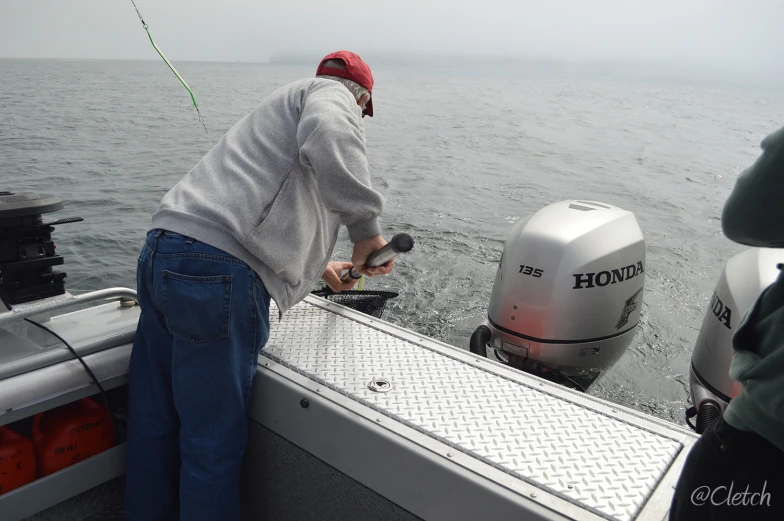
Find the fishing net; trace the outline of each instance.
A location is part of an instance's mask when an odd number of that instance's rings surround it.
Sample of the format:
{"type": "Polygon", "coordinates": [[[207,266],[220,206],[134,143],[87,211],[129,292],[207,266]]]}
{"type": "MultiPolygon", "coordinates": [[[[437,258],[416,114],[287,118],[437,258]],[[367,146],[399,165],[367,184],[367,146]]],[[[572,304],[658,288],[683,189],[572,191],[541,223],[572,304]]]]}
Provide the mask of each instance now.
{"type": "Polygon", "coordinates": [[[336,293],[328,287],[325,287],[312,291],[311,294],[324,298],[330,301],[350,308],[377,318],[381,318],[386,305],[387,301],[398,296],[398,292],[386,291],[358,290],[352,290],[336,293]]]}

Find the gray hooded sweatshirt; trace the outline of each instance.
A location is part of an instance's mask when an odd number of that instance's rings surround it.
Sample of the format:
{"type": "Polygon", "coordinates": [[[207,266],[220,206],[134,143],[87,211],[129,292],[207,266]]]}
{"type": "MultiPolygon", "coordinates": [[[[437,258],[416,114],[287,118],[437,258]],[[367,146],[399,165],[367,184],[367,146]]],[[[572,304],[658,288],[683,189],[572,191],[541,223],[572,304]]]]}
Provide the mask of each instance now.
{"type": "Polygon", "coordinates": [[[152,219],[152,229],[164,229],[184,235],[224,251],[247,263],[259,276],[282,314],[306,296],[320,278],[331,257],[341,225],[346,225],[351,242],[357,242],[381,233],[377,219],[383,210],[383,199],[371,186],[366,155],[364,128],[360,108],[347,88],[339,82],[321,77],[292,82],[270,94],[248,115],[232,127],[189,173],[164,196],[152,219]]]}

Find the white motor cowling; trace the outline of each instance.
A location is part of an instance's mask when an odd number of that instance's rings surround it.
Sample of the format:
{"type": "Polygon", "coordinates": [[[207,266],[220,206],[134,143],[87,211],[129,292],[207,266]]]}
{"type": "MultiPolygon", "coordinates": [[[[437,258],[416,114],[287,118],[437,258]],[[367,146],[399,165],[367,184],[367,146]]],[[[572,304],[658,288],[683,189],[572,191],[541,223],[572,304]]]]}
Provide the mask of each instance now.
{"type": "Polygon", "coordinates": [[[528,218],[517,222],[508,237],[497,271],[487,315],[484,334],[472,337],[471,351],[483,354],[485,343],[494,350],[498,358],[521,369],[558,380],[584,390],[619,359],[631,342],[640,319],[645,279],[645,242],[635,216],[630,212],[607,204],[589,201],[564,201],[547,206],[528,218]]]}
{"type": "Polygon", "coordinates": [[[690,373],[690,387],[693,406],[687,410],[687,419],[697,415],[695,430],[701,433],[720,416],[735,393],[729,371],[733,353],[732,338],[745,315],[763,291],[775,281],[779,274],[778,264],[784,263],[784,251],[780,249],[751,248],[734,256],[727,261],[718,281],[700,330],[692,355],[690,373]]]}

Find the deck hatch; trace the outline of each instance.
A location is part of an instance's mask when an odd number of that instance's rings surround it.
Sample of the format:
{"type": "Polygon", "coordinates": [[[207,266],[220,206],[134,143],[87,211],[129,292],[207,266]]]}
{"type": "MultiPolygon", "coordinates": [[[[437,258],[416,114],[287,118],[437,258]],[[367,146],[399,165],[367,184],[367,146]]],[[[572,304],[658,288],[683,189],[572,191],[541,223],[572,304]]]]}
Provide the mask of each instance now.
{"type": "Polygon", "coordinates": [[[373,326],[303,301],[294,307],[279,321],[271,320],[271,335],[262,355],[380,413],[498,469],[600,516],[615,521],[633,521],[682,448],[680,442],[543,391],[453,358],[385,331],[383,322],[374,321],[373,326]],[[394,382],[394,387],[387,392],[375,392],[367,384],[377,379],[394,382]]]}

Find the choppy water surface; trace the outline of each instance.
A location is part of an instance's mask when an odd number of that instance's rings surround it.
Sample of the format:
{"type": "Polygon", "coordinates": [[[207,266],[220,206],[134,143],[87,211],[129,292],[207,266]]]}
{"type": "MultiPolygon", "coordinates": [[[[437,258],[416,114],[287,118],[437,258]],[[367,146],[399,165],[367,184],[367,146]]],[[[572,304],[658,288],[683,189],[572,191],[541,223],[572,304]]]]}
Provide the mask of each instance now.
{"type": "MultiPolygon", "coordinates": [[[[622,360],[592,388],[590,393],[681,424],[687,398],[690,353],[722,264],[742,248],[721,236],[720,210],[738,174],[758,156],[760,139],[783,123],[777,119],[784,97],[774,91],[706,84],[628,81],[516,70],[482,75],[422,68],[374,67],[376,117],[366,121],[373,184],[388,200],[383,225],[386,234],[407,231],[417,240],[415,251],[401,260],[392,276],[371,281],[367,287],[390,287],[402,293],[387,308],[386,319],[466,349],[471,331],[484,316],[504,239],[513,223],[552,202],[574,198],[604,201],[635,212],[647,242],[646,286],[642,327],[622,360]]],[[[87,221],[57,228],[58,251],[65,256],[70,290],[83,290],[117,285],[134,286],[135,260],[151,215],[163,194],[185,174],[230,126],[252,109],[262,97],[284,83],[313,74],[310,66],[186,63],[176,64],[195,92],[210,132],[205,134],[182,87],[161,62],[0,60],[0,189],[58,194],[68,203],[59,216],[81,215],[87,221]]],[[[338,256],[349,257],[350,245],[344,233],[338,248],[338,256]]]]}

